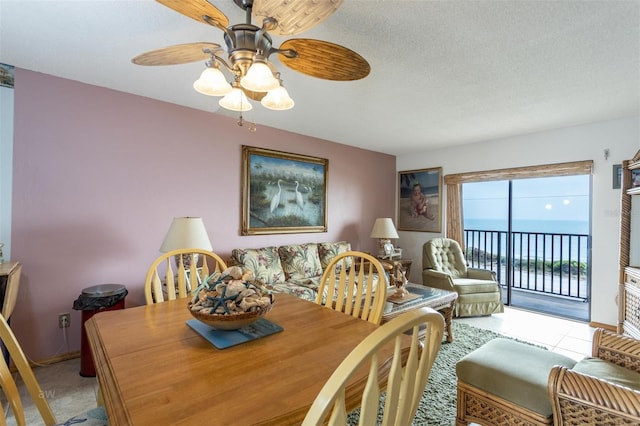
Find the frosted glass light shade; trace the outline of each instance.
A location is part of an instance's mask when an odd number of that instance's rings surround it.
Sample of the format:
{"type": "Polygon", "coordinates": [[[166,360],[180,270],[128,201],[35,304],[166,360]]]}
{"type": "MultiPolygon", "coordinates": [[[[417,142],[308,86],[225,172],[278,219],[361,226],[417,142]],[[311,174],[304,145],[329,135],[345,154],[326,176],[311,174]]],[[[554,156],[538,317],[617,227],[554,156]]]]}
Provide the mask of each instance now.
{"type": "Polygon", "coordinates": [[[198,80],[193,83],[193,86],[195,90],[202,94],[210,96],[223,96],[231,92],[232,88],[230,84],[226,80],[224,75],[217,67],[207,67],[201,74],[198,80]]]}
{"type": "Polygon", "coordinates": [[[238,87],[233,87],[231,92],[219,101],[219,105],[226,109],[234,111],[243,112],[251,110],[252,106],[243,91],[238,87]]]}
{"type": "Polygon", "coordinates": [[[289,95],[287,90],[282,86],[281,86],[269,91],[265,97],[261,100],[261,104],[265,107],[272,110],[287,110],[292,108],[295,103],[289,95]]]}
{"type": "Polygon", "coordinates": [[[400,238],[398,234],[391,218],[377,218],[375,222],[370,236],[371,238],[390,239],[395,239],[400,238]]]}
{"type": "Polygon", "coordinates": [[[212,246],[205,227],[202,218],[198,217],[176,217],[173,220],[160,248],[160,252],[167,252],[178,249],[193,248],[197,248],[212,251],[212,246]]]}
{"type": "Polygon", "coordinates": [[[280,85],[279,81],[274,77],[272,72],[268,65],[263,61],[265,60],[256,59],[240,82],[241,86],[249,90],[257,92],[265,92],[274,89],[280,85]]]}

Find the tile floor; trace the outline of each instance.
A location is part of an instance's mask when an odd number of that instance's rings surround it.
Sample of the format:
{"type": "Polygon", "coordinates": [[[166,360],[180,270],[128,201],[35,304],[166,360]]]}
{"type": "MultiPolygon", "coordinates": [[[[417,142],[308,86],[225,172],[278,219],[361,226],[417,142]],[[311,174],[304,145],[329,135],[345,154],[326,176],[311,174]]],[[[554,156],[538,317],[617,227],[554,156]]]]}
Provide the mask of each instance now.
{"type": "MultiPolygon", "coordinates": [[[[591,338],[594,329],[584,323],[547,316],[507,307],[504,314],[495,314],[489,317],[465,318],[453,320],[473,325],[480,328],[492,330],[505,335],[545,346],[550,350],[561,353],[576,359],[580,359],[585,356],[591,356],[591,338]]],[[[80,358],[70,360],[34,369],[36,375],[46,397],[59,421],[63,421],[82,411],[95,407],[96,401],[97,383],[95,378],[87,378],[79,376],[80,366],[80,358]]],[[[37,426],[43,424],[30,398],[21,388],[28,426],[37,426]]],[[[11,415],[7,420],[7,425],[16,425],[11,415]]]]}
{"type": "Polygon", "coordinates": [[[548,349],[574,359],[579,360],[586,356],[591,356],[592,335],[595,329],[591,327],[587,323],[563,319],[555,317],[542,315],[523,310],[505,307],[505,312],[485,317],[465,318],[454,319],[454,321],[466,323],[477,327],[494,331],[504,335],[544,346],[548,349]]]}

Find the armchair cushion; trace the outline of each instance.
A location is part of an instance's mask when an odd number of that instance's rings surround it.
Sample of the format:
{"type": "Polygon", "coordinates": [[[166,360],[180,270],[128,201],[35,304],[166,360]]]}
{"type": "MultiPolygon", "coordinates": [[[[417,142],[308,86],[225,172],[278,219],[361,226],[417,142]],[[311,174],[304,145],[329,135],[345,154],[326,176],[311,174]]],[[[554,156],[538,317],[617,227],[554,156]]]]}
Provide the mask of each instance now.
{"type": "Polygon", "coordinates": [[[458,242],[452,239],[444,238],[434,238],[423,244],[423,266],[422,277],[424,285],[458,292],[458,297],[454,310],[455,317],[485,315],[503,312],[502,291],[493,271],[476,268],[468,268],[464,254],[458,242]]]}
{"type": "Polygon", "coordinates": [[[571,370],[591,376],[635,390],[640,391],[640,373],[633,371],[599,358],[591,357],[587,357],[577,363],[571,370]]]}
{"type": "Polygon", "coordinates": [[[467,268],[467,277],[475,279],[486,280],[497,281],[496,275],[493,271],[484,269],[472,268],[467,268]]]}
{"type": "Polygon", "coordinates": [[[459,295],[465,294],[488,293],[496,293],[496,282],[492,281],[483,280],[466,278],[456,278],[458,279],[453,279],[453,283],[459,295]]]}
{"type": "Polygon", "coordinates": [[[423,268],[432,268],[449,275],[454,279],[467,276],[467,268],[461,248],[455,241],[443,238],[430,240],[426,246],[425,244],[423,255],[423,268]]]}

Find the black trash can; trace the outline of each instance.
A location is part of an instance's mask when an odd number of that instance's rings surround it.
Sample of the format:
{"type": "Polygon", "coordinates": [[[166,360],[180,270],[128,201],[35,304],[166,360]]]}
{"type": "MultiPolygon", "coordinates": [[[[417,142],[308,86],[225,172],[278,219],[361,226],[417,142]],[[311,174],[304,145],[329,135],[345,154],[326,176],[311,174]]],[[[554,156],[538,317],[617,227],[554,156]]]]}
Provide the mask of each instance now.
{"type": "Polygon", "coordinates": [[[73,302],[73,310],[82,310],[81,335],[81,364],[80,375],[86,377],[95,377],[96,374],[91,351],[84,326],[85,322],[98,312],[112,310],[124,309],[125,305],[125,298],[128,292],[124,286],[119,284],[101,284],[83,289],[81,295],[73,302]]]}

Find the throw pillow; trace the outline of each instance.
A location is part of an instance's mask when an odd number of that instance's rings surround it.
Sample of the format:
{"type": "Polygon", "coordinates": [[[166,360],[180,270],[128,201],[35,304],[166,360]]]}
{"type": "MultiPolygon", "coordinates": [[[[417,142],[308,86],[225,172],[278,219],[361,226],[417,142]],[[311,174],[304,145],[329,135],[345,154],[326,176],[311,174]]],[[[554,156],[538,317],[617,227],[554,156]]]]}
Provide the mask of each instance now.
{"type": "Polygon", "coordinates": [[[231,259],[234,264],[242,266],[254,273],[256,280],[260,281],[266,284],[280,283],[285,281],[285,274],[283,270],[280,258],[276,246],[254,249],[233,249],[231,259]]]}
{"type": "MultiPolygon", "coordinates": [[[[344,252],[351,251],[351,247],[349,242],[343,241],[338,242],[318,243],[318,251],[320,259],[322,269],[324,270],[333,259],[337,255],[344,252]]],[[[348,258],[347,263],[347,268],[350,268],[352,265],[352,258],[348,258]]]]}
{"type": "Polygon", "coordinates": [[[318,248],[316,243],[307,243],[306,244],[290,245],[282,246],[277,249],[280,256],[284,272],[287,280],[296,280],[321,276],[323,271],[318,254],[318,248]]]}

